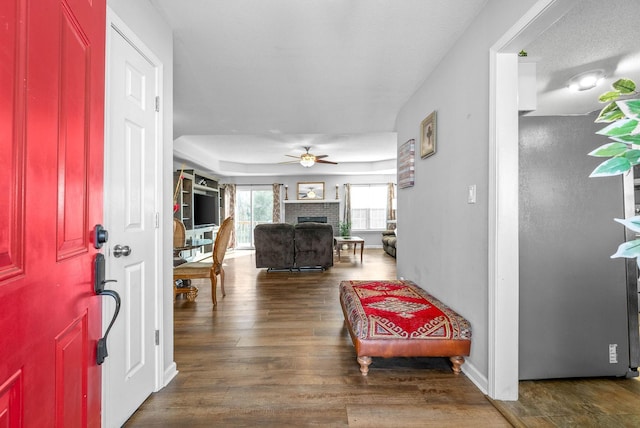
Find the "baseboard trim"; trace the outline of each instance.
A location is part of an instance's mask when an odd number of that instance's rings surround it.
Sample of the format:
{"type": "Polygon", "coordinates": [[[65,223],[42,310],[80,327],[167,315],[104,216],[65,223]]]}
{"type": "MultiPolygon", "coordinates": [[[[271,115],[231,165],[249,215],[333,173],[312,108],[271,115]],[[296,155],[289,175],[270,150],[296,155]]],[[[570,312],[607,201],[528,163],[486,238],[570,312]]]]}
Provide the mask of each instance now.
{"type": "Polygon", "coordinates": [[[177,366],[175,362],[171,362],[173,363],[165,370],[163,378],[163,384],[161,389],[165,387],[176,377],[178,373],[177,366]]]}
{"type": "Polygon", "coordinates": [[[462,370],[465,375],[478,387],[483,394],[487,395],[488,387],[488,382],[487,377],[482,374],[473,364],[472,362],[467,361],[462,366],[462,370]]]}

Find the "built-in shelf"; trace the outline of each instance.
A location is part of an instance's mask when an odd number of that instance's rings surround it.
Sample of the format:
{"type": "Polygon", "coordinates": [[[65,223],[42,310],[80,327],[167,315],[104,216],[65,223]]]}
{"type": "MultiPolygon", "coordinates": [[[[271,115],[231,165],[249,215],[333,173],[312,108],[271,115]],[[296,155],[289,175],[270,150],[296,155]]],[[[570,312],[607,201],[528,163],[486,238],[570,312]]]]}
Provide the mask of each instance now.
{"type": "Polygon", "coordinates": [[[323,200],[317,199],[319,200],[285,200],[284,202],[285,204],[290,203],[288,204],[295,203],[338,203],[340,202],[339,198],[338,200],[323,200]]]}
{"type": "MultiPolygon", "coordinates": [[[[200,174],[195,171],[190,169],[184,170],[174,171],[174,186],[175,192],[174,197],[177,199],[173,202],[177,205],[177,210],[174,214],[174,218],[182,221],[188,234],[196,226],[193,221],[195,215],[194,206],[195,194],[203,194],[220,199],[220,192],[217,180],[200,174]]],[[[220,206],[218,202],[215,206],[220,206]]]]}
{"type": "Polygon", "coordinates": [[[215,192],[219,192],[218,191],[217,185],[216,187],[213,187],[213,185],[203,185],[193,183],[193,189],[199,190],[207,192],[211,191],[215,192]]]}

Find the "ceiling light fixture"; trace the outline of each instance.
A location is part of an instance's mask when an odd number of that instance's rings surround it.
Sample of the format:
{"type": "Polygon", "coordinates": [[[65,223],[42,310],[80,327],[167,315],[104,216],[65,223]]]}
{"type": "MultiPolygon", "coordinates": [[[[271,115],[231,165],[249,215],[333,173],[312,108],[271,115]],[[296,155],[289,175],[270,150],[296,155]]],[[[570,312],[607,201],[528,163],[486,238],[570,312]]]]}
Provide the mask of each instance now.
{"type": "Polygon", "coordinates": [[[601,83],[604,79],[604,70],[599,69],[597,70],[593,70],[581,73],[574,76],[569,80],[569,88],[576,91],[583,91],[591,89],[595,87],[601,83]]]}
{"type": "Polygon", "coordinates": [[[302,155],[301,154],[300,163],[302,166],[307,168],[313,166],[315,163],[316,159],[314,155],[307,153],[306,153],[302,155]]]}

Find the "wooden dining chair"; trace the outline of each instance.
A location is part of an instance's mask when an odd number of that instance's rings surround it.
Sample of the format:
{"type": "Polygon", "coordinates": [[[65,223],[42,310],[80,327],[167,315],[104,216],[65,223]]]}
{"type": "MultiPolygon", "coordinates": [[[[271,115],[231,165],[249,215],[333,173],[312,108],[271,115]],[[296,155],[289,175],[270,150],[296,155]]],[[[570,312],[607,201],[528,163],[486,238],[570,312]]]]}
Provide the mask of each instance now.
{"type": "MultiPolygon", "coordinates": [[[[222,295],[226,295],[224,287],[224,270],[222,265],[233,228],[233,218],[229,217],[224,220],[217,233],[214,245],[212,257],[212,262],[191,262],[183,264],[174,268],[174,275],[173,273],[174,282],[179,279],[187,279],[210,278],[211,284],[212,301],[214,308],[217,304],[216,292],[217,282],[217,276],[220,275],[222,295]]],[[[190,295],[187,291],[187,297],[189,301],[193,301],[190,295]]],[[[197,287],[194,295],[197,295],[197,287]]]]}
{"type": "Polygon", "coordinates": [[[179,219],[173,218],[173,246],[174,250],[173,259],[173,266],[175,267],[179,265],[187,262],[181,255],[181,250],[179,249],[184,247],[186,242],[186,230],[184,224],[179,219]]]}
{"type": "Polygon", "coordinates": [[[176,278],[175,268],[181,265],[187,264],[187,260],[182,257],[180,249],[185,247],[186,239],[186,230],[184,224],[180,220],[173,218],[173,258],[174,276],[173,280],[174,302],[178,294],[185,294],[188,301],[192,302],[196,299],[198,292],[198,288],[190,284],[190,278],[176,278]],[[179,287],[177,283],[180,279],[184,285],[179,287]]]}
{"type": "Polygon", "coordinates": [[[232,217],[228,217],[223,222],[218,231],[213,250],[213,264],[211,268],[211,278],[213,302],[214,306],[216,305],[216,289],[217,275],[220,275],[220,279],[221,289],[223,298],[226,294],[224,287],[224,275],[223,262],[233,229],[234,229],[234,222],[232,217]]]}

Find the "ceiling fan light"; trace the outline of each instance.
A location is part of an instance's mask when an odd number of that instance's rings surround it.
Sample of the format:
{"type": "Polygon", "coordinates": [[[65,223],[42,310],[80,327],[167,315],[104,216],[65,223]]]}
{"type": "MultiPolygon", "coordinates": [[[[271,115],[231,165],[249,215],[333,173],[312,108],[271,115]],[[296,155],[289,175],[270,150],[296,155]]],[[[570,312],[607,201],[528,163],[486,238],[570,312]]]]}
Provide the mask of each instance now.
{"type": "Polygon", "coordinates": [[[315,163],[315,156],[306,153],[302,155],[301,156],[300,163],[302,166],[307,168],[313,166],[315,163]]]}

